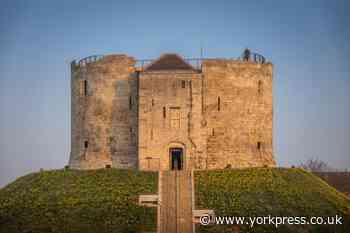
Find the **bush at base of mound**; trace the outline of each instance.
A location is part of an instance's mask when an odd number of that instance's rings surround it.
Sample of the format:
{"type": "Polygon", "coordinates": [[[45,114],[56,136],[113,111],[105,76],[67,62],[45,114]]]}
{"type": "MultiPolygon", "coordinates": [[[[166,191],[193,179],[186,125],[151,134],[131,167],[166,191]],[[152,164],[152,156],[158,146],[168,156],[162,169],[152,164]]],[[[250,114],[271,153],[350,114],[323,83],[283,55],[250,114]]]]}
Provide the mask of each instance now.
{"type": "Polygon", "coordinates": [[[156,230],[156,208],[138,207],[137,202],[139,194],[153,194],[157,192],[157,173],[151,172],[142,172],[133,170],[101,169],[88,171],[68,170],[57,170],[35,173],[22,177],[0,190],[0,233],[6,233],[48,233],[52,232],[56,233],[74,232],[78,233],[131,232],[144,232],[156,230]]]}
{"type": "Polygon", "coordinates": [[[241,232],[279,232],[283,233],[310,232],[330,232],[349,232],[350,226],[350,200],[344,194],[340,193],[316,176],[303,170],[297,169],[265,168],[249,168],[243,169],[212,171],[195,171],[195,178],[196,209],[214,209],[216,216],[237,216],[254,217],[283,216],[287,217],[292,216],[304,216],[309,217],[316,216],[320,216],[324,217],[337,215],[342,217],[342,225],[296,225],[289,224],[279,225],[277,229],[272,223],[271,225],[265,224],[259,225],[255,224],[252,228],[245,224],[239,225],[219,225],[197,226],[198,232],[236,232],[238,228],[241,232]]]}

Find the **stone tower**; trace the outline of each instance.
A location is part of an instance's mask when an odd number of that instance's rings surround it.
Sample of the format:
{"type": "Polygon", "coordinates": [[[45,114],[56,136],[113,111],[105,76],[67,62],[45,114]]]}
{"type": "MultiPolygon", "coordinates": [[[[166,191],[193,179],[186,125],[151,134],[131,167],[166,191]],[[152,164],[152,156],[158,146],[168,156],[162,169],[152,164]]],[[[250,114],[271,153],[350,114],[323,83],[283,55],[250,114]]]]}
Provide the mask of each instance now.
{"type": "Polygon", "coordinates": [[[273,155],[273,139],[272,135],[273,125],[272,64],[266,62],[262,56],[246,51],[241,59],[199,59],[187,61],[176,54],[165,54],[145,65],[140,65],[132,58],[125,55],[113,55],[101,57],[91,57],[72,63],[71,87],[72,91],[72,132],[70,166],[79,169],[92,169],[104,167],[108,165],[119,168],[137,168],[143,170],[197,169],[217,169],[241,167],[275,166],[273,155]],[[196,65],[189,64],[196,61],[196,65]]]}
{"type": "Polygon", "coordinates": [[[109,55],[111,56],[98,57],[94,56],[83,59],[76,63],[74,60],[71,64],[71,154],[69,163],[72,168],[83,169],[90,169],[103,168],[107,165],[120,168],[137,168],[137,114],[138,106],[137,95],[138,91],[137,86],[138,81],[134,69],[135,59],[122,55],[109,55]]]}

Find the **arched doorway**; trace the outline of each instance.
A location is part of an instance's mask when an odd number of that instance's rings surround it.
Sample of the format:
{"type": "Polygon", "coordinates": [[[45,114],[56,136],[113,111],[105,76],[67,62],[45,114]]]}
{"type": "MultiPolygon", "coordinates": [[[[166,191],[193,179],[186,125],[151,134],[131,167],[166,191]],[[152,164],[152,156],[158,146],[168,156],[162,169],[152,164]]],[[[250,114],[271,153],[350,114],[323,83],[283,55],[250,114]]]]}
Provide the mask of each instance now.
{"type": "Polygon", "coordinates": [[[172,147],[169,149],[170,163],[170,169],[173,170],[182,170],[184,167],[184,155],[183,148],[179,147],[172,147]]]}

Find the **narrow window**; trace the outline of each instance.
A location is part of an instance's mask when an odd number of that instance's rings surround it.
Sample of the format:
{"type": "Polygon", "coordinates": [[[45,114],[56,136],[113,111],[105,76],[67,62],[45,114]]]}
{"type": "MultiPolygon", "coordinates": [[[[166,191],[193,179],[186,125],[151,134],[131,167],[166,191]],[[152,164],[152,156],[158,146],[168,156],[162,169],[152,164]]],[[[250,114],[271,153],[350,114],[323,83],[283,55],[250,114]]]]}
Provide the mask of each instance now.
{"type": "Polygon", "coordinates": [[[258,93],[261,94],[262,92],[262,82],[260,79],[258,82],[258,93]]]}
{"type": "Polygon", "coordinates": [[[186,83],[183,79],[181,82],[182,89],[183,88],[185,88],[186,87],[186,83]]]}
{"type": "Polygon", "coordinates": [[[152,99],[152,100],[151,103],[152,101],[152,106],[154,106],[154,99],[152,99]]]}
{"type": "Polygon", "coordinates": [[[166,107],[163,107],[163,118],[166,118],[166,107]]]}
{"type": "Polygon", "coordinates": [[[219,96],[217,101],[218,103],[217,102],[218,111],[222,110],[221,109],[221,101],[219,96]]]}
{"type": "Polygon", "coordinates": [[[261,141],[257,142],[257,149],[260,150],[261,150],[261,142],[259,142],[261,141]]]}
{"type": "Polygon", "coordinates": [[[84,80],[83,83],[83,87],[84,85],[83,89],[84,87],[83,92],[84,96],[87,96],[88,90],[88,84],[87,80],[84,80]]]}
{"type": "Polygon", "coordinates": [[[129,96],[129,110],[133,109],[132,108],[132,96],[129,96]]]}
{"type": "Polygon", "coordinates": [[[131,128],[129,129],[131,134],[133,131],[132,127],[129,127],[131,128]]]}
{"type": "Polygon", "coordinates": [[[84,143],[84,148],[87,149],[89,145],[89,144],[88,140],[85,140],[84,143]]]}

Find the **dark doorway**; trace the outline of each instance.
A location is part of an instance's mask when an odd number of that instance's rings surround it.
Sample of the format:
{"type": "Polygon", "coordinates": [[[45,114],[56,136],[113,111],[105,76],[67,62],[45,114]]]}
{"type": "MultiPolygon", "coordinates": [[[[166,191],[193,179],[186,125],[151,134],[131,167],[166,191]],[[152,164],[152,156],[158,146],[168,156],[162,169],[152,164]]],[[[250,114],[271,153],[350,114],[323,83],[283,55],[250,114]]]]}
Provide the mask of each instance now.
{"type": "Polygon", "coordinates": [[[183,149],[181,148],[170,148],[170,152],[171,170],[182,170],[183,168],[183,149]]]}

